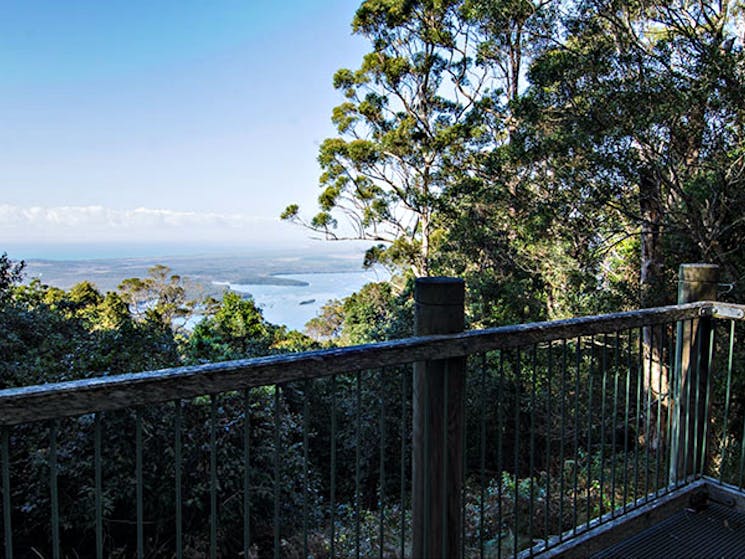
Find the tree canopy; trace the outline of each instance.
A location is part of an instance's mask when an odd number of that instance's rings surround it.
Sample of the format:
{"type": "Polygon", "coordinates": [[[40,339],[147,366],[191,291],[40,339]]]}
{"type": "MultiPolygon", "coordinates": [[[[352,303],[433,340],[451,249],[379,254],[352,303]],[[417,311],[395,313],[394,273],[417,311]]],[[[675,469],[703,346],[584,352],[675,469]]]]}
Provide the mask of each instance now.
{"type": "Polygon", "coordinates": [[[282,215],[332,239],[357,238],[372,242],[364,264],[383,262],[403,273],[464,275],[470,288],[471,313],[477,325],[668,302],[678,263],[703,260],[721,264],[730,280],[737,281],[745,274],[743,161],[744,13],[739,3],[480,0],[424,1],[363,1],[353,19],[352,31],[368,40],[370,48],[357,70],[340,69],[332,81],[344,99],[331,115],[339,135],[324,141],[319,150],[320,178],[319,214],[308,220],[294,204],[282,215]]]}

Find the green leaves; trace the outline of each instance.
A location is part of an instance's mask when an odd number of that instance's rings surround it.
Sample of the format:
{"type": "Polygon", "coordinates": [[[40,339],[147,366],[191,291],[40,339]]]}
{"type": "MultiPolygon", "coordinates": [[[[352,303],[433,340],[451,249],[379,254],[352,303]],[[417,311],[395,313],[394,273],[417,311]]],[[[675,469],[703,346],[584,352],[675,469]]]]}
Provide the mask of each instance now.
{"type": "Polygon", "coordinates": [[[8,302],[11,296],[11,288],[16,284],[20,282],[22,278],[22,273],[24,266],[24,262],[12,262],[7,256],[5,252],[0,257],[0,307],[4,304],[8,302]]]}
{"type": "Polygon", "coordinates": [[[372,141],[361,139],[355,139],[348,143],[343,154],[346,157],[354,164],[359,167],[370,166],[376,164],[378,160],[378,146],[372,141]]]}
{"type": "Polygon", "coordinates": [[[299,210],[299,205],[295,204],[289,204],[285,209],[280,215],[280,219],[292,221],[297,217],[299,210]]]}
{"type": "Polygon", "coordinates": [[[342,68],[335,73],[333,77],[333,87],[336,89],[344,89],[352,87],[355,83],[354,73],[348,69],[342,68]]]}
{"type": "Polygon", "coordinates": [[[352,23],[353,32],[368,35],[373,35],[381,32],[381,30],[394,29],[407,23],[414,9],[416,2],[409,0],[365,0],[358,9],[352,23]]]}

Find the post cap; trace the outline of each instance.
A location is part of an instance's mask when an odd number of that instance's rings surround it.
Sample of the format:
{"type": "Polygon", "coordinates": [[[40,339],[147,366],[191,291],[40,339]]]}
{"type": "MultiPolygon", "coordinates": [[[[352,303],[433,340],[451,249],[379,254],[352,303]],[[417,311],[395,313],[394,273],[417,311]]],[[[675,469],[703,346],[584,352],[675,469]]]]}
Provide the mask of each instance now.
{"type": "Polygon", "coordinates": [[[423,277],[415,279],[415,290],[414,297],[416,303],[428,305],[463,305],[465,297],[465,284],[463,279],[450,277],[423,277]]]}
{"type": "Polygon", "coordinates": [[[679,280],[683,282],[689,282],[718,283],[719,279],[719,266],[714,264],[704,263],[687,263],[685,264],[681,264],[679,270],[679,280]]]}

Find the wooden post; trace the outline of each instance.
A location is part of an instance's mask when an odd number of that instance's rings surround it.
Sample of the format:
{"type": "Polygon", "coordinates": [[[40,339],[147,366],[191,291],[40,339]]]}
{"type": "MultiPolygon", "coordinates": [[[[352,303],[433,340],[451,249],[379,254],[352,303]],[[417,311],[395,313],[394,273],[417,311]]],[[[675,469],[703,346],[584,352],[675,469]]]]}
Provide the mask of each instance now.
{"type": "MultiPolygon", "coordinates": [[[[673,388],[674,403],[673,427],[671,441],[670,482],[674,483],[685,480],[687,476],[703,472],[707,441],[705,426],[709,415],[706,407],[712,330],[713,326],[710,316],[677,323],[676,353],[673,388]]],[[[678,304],[716,300],[719,277],[719,267],[711,264],[682,264],[679,271],[678,304]]]]}
{"type": "MultiPolygon", "coordinates": [[[[415,363],[413,385],[412,503],[413,521],[413,557],[417,559],[442,558],[461,559],[462,496],[464,403],[465,391],[465,357],[415,363]]],[[[431,277],[417,279],[415,286],[415,335],[420,336],[461,332],[464,327],[464,282],[460,279],[431,277]]]]}

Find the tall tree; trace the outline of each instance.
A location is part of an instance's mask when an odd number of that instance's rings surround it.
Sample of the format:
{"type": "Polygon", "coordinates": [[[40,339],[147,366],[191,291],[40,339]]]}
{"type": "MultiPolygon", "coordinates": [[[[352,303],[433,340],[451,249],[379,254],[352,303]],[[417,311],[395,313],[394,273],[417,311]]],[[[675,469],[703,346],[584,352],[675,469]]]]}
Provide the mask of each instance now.
{"type": "Polygon", "coordinates": [[[525,141],[537,156],[535,168],[555,190],[564,189],[574,195],[576,212],[603,207],[603,212],[590,211],[602,236],[595,241],[599,246],[634,234],[639,240],[639,305],[652,306],[669,301],[670,261],[692,258],[717,261],[731,268],[732,260],[724,256],[739,249],[745,230],[731,210],[743,207],[743,59],[741,39],[735,35],[741,16],[728,2],[589,2],[583,2],[565,19],[566,39],[547,48],[531,70],[532,87],[524,102],[525,110],[535,118],[525,141]]]}
{"type": "Polygon", "coordinates": [[[131,312],[135,317],[152,319],[169,327],[176,327],[174,320],[180,317],[185,323],[198,305],[197,301],[187,299],[184,279],[179,274],[172,274],[169,267],[162,265],[155,265],[148,270],[149,274],[148,278],[128,278],[122,281],[118,287],[122,297],[128,304],[131,312]]]}
{"type": "MultiPolygon", "coordinates": [[[[596,232],[587,249],[609,253],[633,237],[637,243],[638,292],[635,300],[626,302],[631,306],[656,306],[670,302],[675,269],[681,261],[704,260],[719,263],[736,279],[745,271],[745,226],[739,216],[745,208],[743,141],[744,75],[742,38],[735,34],[742,28],[742,15],[730,2],[627,2],[592,0],[578,3],[565,19],[566,37],[547,47],[530,70],[531,88],[521,104],[530,117],[523,139],[526,152],[534,154],[532,167],[550,193],[571,193],[573,214],[588,221],[596,232]]],[[[643,331],[645,354],[645,379],[652,391],[666,392],[667,383],[660,350],[649,327],[643,331]]]]}
{"type": "Polygon", "coordinates": [[[435,218],[443,191],[466,166],[463,162],[483,139],[481,105],[488,75],[487,70],[473,66],[474,55],[473,28],[465,23],[459,0],[365,0],[356,13],[352,24],[353,32],[369,40],[372,47],[358,70],[341,69],[334,75],[334,87],[342,92],[347,100],[334,109],[332,118],[340,136],[324,140],[318,158],[323,171],[320,181],[323,191],[319,198],[320,212],[309,221],[302,219],[297,205],[290,205],[281,217],[299,222],[331,239],[356,238],[378,243],[368,252],[367,263],[381,261],[412,270],[416,275],[427,275],[438,232],[435,218]],[[339,226],[338,215],[344,215],[348,222],[339,226]]]}

